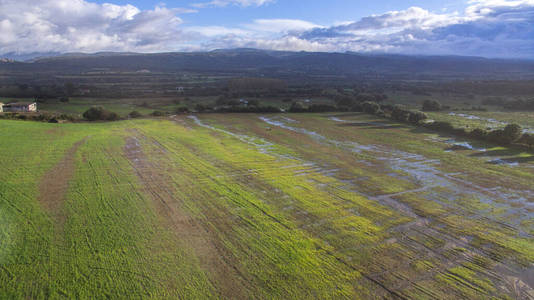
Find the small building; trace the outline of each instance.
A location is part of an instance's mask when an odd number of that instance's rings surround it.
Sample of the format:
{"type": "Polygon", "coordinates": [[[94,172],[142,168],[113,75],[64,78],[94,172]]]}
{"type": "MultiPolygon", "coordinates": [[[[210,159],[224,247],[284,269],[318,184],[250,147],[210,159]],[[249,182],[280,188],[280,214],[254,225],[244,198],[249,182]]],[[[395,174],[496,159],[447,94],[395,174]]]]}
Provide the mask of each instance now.
{"type": "Polygon", "coordinates": [[[0,104],[0,113],[4,112],[3,111],[3,105],[4,105],[1,101],[0,104]]]}
{"type": "Polygon", "coordinates": [[[13,103],[3,104],[3,111],[6,112],[36,112],[37,110],[37,104],[34,102],[17,102],[13,103]]]}

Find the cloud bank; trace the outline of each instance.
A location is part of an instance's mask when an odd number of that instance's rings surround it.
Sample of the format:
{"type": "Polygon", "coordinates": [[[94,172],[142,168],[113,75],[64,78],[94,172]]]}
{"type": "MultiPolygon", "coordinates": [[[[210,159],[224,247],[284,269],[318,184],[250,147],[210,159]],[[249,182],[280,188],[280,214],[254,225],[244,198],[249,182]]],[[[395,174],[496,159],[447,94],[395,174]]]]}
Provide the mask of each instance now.
{"type": "MultiPolygon", "coordinates": [[[[0,0],[0,53],[63,52],[133,51],[144,52],[206,50],[222,48],[249,47],[274,50],[313,51],[345,51],[437,55],[472,55],[492,57],[523,58],[534,58],[534,0],[471,0],[464,12],[444,13],[431,12],[418,7],[412,7],[405,10],[388,12],[337,25],[321,26],[305,20],[283,19],[257,19],[234,27],[216,26],[193,26],[183,23],[182,14],[197,12],[189,9],[180,9],[158,6],[151,10],[143,10],[131,5],[97,4],[83,0],[41,0],[37,6],[33,0],[0,0]]],[[[241,7],[260,6],[273,2],[272,0],[215,0],[197,3],[198,13],[213,6],[223,7],[232,5],[241,7]]]]}
{"type": "Polygon", "coordinates": [[[495,57],[528,58],[534,58],[534,0],[517,1],[488,0],[486,1],[470,1],[465,13],[436,14],[417,7],[413,7],[403,11],[396,11],[374,16],[367,17],[355,22],[339,26],[313,29],[298,35],[299,39],[316,42],[325,45],[330,45],[340,50],[368,52],[372,51],[409,54],[473,55],[495,57]]]}
{"type": "Polygon", "coordinates": [[[183,21],[176,14],[189,11],[162,7],[157,7],[152,10],[141,10],[131,5],[96,4],[81,0],[40,0],[37,5],[34,0],[1,0],[0,5],[0,53],[15,52],[20,53],[37,52],[51,52],[82,51],[90,52],[99,51],[157,51],[161,49],[168,49],[178,45],[184,35],[179,26],[183,21]]]}

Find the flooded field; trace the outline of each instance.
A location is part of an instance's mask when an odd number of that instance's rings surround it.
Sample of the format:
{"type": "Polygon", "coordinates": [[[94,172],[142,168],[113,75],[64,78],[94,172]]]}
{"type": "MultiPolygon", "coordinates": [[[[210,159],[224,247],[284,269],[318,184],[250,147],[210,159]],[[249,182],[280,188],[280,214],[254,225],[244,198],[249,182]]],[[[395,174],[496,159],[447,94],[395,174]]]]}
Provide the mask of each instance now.
{"type": "Polygon", "coordinates": [[[499,298],[534,299],[534,159],[530,153],[519,153],[445,136],[366,115],[354,114],[225,114],[179,115],[156,120],[125,121],[108,124],[75,124],[60,125],[2,121],[0,143],[9,162],[0,176],[0,238],[0,268],[1,295],[33,298],[48,295],[75,297],[97,293],[117,297],[123,290],[139,297],[266,299],[310,298],[325,299],[385,298],[394,299],[482,299],[499,298]],[[9,148],[7,139],[20,138],[19,146],[9,148]],[[37,154],[30,150],[41,144],[49,145],[37,154]],[[50,190],[61,194],[60,198],[47,196],[50,190]],[[30,284],[37,275],[41,284],[30,284]]]}

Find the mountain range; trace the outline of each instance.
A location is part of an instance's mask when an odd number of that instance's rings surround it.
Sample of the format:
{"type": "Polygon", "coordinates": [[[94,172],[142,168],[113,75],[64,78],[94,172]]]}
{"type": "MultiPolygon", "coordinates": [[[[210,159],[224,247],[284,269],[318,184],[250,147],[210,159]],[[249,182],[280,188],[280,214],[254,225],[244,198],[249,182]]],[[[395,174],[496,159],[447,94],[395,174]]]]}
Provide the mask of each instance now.
{"type": "Polygon", "coordinates": [[[122,53],[106,52],[90,54],[74,53],[32,58],[24,61],[0,60],[0,72],[4,73],[16,72],[68,74],[81,74],[89,72],[100,71],[132,72],[143,71],[170,73],[176,72],[219,73],[233,74],[241,76],[270,76],[275,77],[328,75],[358,76],[382,78],[397,78],[406,79],[437,78],[454,79],[458,78],[485,79],[534,79],[534,60],[491,59],[480,57],[448,56],[413,56],[378,54],[306,52],[269,51],[252,49],[232,49],[230,50],[216,50],[208,52],[182,52],[146,54],[142,53],[122,53]]]}

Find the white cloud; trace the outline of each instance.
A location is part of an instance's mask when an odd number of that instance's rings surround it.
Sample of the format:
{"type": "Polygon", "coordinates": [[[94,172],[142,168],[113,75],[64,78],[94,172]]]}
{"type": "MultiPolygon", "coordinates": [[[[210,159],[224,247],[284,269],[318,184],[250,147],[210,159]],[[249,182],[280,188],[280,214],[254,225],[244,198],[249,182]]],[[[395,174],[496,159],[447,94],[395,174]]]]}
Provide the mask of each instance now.
{"type": "Polygon", "coordinates": [[[384,52],[410,54],[477,55],[495,57],[534,58],[534,0],[507,1],[503,0],[479,0],[470,2],[464,14],[454,13],[434,13],[420,8],[414,7],[401,11],[395,11],[363,18],[355,22],[327,28],[316,28],[300,34],[298,38],[319,43],[325,45],[331,45],[339,51],[345,50],[371,52],[384,52]]]}
{"type": "Polygon", "coordinates": [[[316,51],[325,52],[336,51],[336,49],[330,45],[319,43],[320,42],[309,41],[292,36],[286,36],[278,38],[255,38],[232,35],[228,35],[212,39],[202,44],[202,48],[207,50],[226,48],[253,48],[270,50],[289,51],[316,51]]]}
{"type": "Polygon", "coordinates": [[[297,31],[302,31],[309,30],[315,28],[321,28],[323,27],[307,21],[295,19],[258,19],[253,21],[253,23],[244,26],[255,31],[277,33],[285,33],[297,31]]]}
{"type": "Polygon", "coordinates": [[[274,2],[274,0],[212,0],[212,1],[193,4],[194,7],[202,8],[207,7],[223,7],[231,5],[242,6],[240,7],[257,6],[261,6],[270,3],[274,2]]]}
{"type": "MultiPolygon", "coordinates": [[[[217,26],[188,26],[177,15],[194,11],[181,9],[172,9],[162,6],[149,10],[143,10],[131,5],[98,4],[83,0],[40,0],[38,4],[31,0],[0,0],[0,53],[63,52],[131,51],[148,52],[192,50],[209,50],[218,48],[248,47],[278,50],[385,52],[407,54],[435,54],[476,55],[498,57],[523,57],[534,58],[534,0],[471,0],[464,12],[433,12],[417,7],[366,17],[355,21],[338,23],[327,28],[308,21],[295,19],[259,19],[233,27],[217,26]]],[[[216,0],[200,5],[217,6],[261,6],[275,0],[216,0]]]]}
{"type": "Polygon", "coordinates": [[[19,53],[40,52],[61,52],[82,51],[86,52],[105,51],[157,51],[162,48],[168,47],[170,41],[178,41],[182,38],[179,26],[183,21],[175,14],[191,11],[189,10],[171,9],[164,7],[157,7],[152,10],[141,10],[131,5],[98,4],[80,0],[40,0],[38,4],[31,0],[2,0],[0,4],[0,53],[15,52],[19,53]]]}
{"type": "Polygon", "coordinates": [[[230,28],[222,26],[192,26],[185,29],[193,35],[198,35],[202,37],[215,37],[220,36],[231,35],[242,36],[251,34],[251,32],[243,29],[237,28],[230,28]]]}

